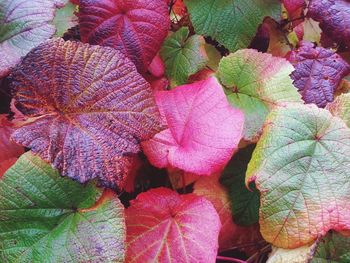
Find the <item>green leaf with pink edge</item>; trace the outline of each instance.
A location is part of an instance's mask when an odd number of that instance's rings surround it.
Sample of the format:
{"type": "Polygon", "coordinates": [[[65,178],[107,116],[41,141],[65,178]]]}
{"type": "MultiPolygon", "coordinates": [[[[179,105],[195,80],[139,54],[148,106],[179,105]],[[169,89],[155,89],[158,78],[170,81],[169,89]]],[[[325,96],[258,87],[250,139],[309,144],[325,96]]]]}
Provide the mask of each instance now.
{"type": "Polygon", "coordinates": [[[97,188],[94,183],[83,185],[63,177],[47,163],[29,152],[21,156],[18,160],[3,176],[0,181],[0,262],[120,262],[124,262],[125,248],[125,232],[126,232],[123,206],[115,194],[109,190],[102,193],[102,189],[97,188]]]}
{"type": "Polygon", "coordinates": [[[312,105],[290,104],[284,107],[279,107],[272,111],[267,118],[262,135],[255,149],[246,174],[246,183],[254,181],[261,194],[260,217],[259,221],[263,237],[269,242],[276,246],[286,248],[295,248],[309,243],[324,235],[331,229],[339,231],[350,229],[350,205],[349,201],[350,191],[350,177],[349,173],[350,165],[350,130],[342,120],[332,116],[330,112],[312,105]]]}
{"type": "Polygon", "coordinates": [[[333,115],[338,117],[344,120],[346,124],[350,127],[350,94],[348,93],[346,94],[342,94],[335,99],[332,103],[327,104],[326,109],[328,109],[333,115]]]}
{"type": "Polygon", "coordinates": [[[176,32],[171,35],[165,40],[163,45],[160,51],[161,56],[164,61],[166,68],[166,75],[170,80],[171,88],[180,85],[185,84],[190,76],[196,73],[203,68],[204,68],[208,60],[204,45],[205,43],[203,36],[195,35],[190,36],[190,30],[186,27],[182,27],[176,32]]]}
{"type": "Polygon", "coordinates": [[[251,142],[257,142],[261,133],[263,124],[268,113],[273,107],[284,104],[288,102],[298,102],[302,103],[301,97],[293,84],[289,75],[293,72],[294,68],[286,59],[282,58],[274,57],[270,54],[262,53],[252,49],[244,49],[236,52],[226,57],[222,58],[217,73],[218,78],[224,89],[229,101],[233,106],[242,110],[245,116],[245,123],[243,135],[244,140],[251,142]]]}

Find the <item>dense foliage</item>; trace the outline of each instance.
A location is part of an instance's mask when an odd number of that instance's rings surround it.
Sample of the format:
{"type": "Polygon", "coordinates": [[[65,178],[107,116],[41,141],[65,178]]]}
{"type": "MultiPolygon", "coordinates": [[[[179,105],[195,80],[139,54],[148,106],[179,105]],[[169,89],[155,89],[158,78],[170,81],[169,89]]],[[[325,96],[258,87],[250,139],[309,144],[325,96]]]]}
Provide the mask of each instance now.
{"type": "Polygon", "coordinates": [[[0,0],[0,262],[201,262],[254,262],[283,263],[350,262],[350,2],[345,0],[43,0],[0,0]]]}

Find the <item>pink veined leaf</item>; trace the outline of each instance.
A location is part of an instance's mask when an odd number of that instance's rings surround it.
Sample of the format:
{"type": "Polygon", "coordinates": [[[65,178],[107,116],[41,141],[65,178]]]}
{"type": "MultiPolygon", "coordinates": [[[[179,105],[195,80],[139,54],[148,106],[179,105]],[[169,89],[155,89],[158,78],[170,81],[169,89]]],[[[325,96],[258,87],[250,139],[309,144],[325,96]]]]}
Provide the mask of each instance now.
{"type": "Polygon", "coordinates": [[[180,195],[176,192],[166,188],[157,188],[141,194],[135,200],[131,201],[131,205],[126,211],[127,243],[126,262],[160,262],[164,263],[177,262],[215,262],[218,248],[218,237],[221,225],[219,217],[212,204],[204,198],[193,194],[180,195]]]}
{"type": "Polygon", "coordinates": [[[161,58],[159,54],[157,54],[152,61],[148,68],[148,70],[154,77],[159,78],[163,77],[165,72],[165,67],[164,63],[161,58]]]}
{"type": "Polygon", "coordinates": [[[347,45],[350,45],[350,2],[347,0],[328,0],[326,1],[322,0],[311,0],[308,7],[308,11],[307,15],[317,21],[320,22],[320,26],[324,33],[328,35],[331,38],[336,40],[340,43],[347,45]]]}
{"type": "Polygon", "coordinates": [[[187,85],[180,86],[170,91],[162,91],[155,94],[157,104],[163,118],[168,126],[168,129],[164,130],[157,134],[151,139],[142,143],[143,150],[152,164],[158,168],[171,167],[176,167],[188,172],[203,175],[209,175],[215,172],[222,170],[236,149],[242,136],[244,117],[241,111],[230,106],[221,86],[215,78],[211,77],[206,80],[187,85]]]}
{"type": "Polygon", "coordinates": [[[314,47],[313,43],[306,42],[302,42],[301,46],[296,50],[291,52],[289,60],[295,67],[295,71],[290,75],[294,81],[293,84],[297,87],[302,96],[303,100],[307,103],[313,103],[320,107],[325,107],[328,102],[332,102],[334,98],[334,94],[335,90],[342,79],[344,77],[350,72],[350,67],[346,61],[342,59],[339,55],[328,49],[320,47],[314,47]]]}
{"type": "Polygon", "coordinates": [[[80,0],[79,19],[81,38],[83,42],[93,44],[112,47],[121,51],[129,57],[134,63],[139,71],[145,72],[152,60],[159,50],[163,42],[167,35],[170,24],[170,20],[168,11],[168,7],[165,1],[153,0],[80,0]]]}
{"type": "Polygon", "coordinates": [[[282,0],[282,2],[286,9],[288,13],[288,16],[289,20],[296,20],[292,22],[293,27],[296,26],[302,22],[303,20],[302,18],[304,9],[306,6],[305,0],[282,0]]]}
{"type": "Polygon", "coordinates": [[[1,114],[0,117],[0,163],[1,163],[8,160],[8,159],[17,158],[22,154],[24,153],[24,148],[15,143],[10,140],[11,134],[12,134],[14,130],[12,126],[12,123],[8,121],[6,115],[1,114]]]}

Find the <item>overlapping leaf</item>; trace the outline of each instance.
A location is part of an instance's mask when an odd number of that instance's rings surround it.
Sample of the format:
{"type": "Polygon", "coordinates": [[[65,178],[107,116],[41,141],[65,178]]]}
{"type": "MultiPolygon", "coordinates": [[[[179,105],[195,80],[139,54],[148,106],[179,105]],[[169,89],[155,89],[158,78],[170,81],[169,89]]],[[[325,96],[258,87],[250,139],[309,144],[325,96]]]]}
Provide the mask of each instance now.
{"type": "Polygon", "coordinates": [[[235,51],[241,48],[246,48],[250,43],[256,34],[258,27],[263,21],[264,17],[269,16],[279,18],[281,10],[279,1],[275,0],[263,1],[265,0],[248,0],[244,1],[228,0],[219,0],[215,1],[209,0],[184,0],[187,7],[196,33],[201,35],[208,36],[216,40],[231,51],[235,51]]]}
{"type": "Polygon", "coordinates": [[[190,76],[196,73],[206,65],[208,58],[204,46],[205,41],[204,41],[203,37],[197,35],[189,36],[189,30],[187,27],[183,27],[173,34],[166,39],[161,49],[160,53],[165,63],[166,67],[166,74],[171,81],[172,86],[176,86],[180,85],[185,84],[190,76]]]}
{"type": "Polygon", "coordinates": [[[267,119],[263,134],[258,143],[248,167],[246,178],[247,182],[255,180],[257,187],[261,194],[260,219],[261,233],[266,240],[276,246],[286,248],[293,248],[308,244],[320,236],[325,235],[331,228],[338,231],[350,229],[350,205],[349,201],[350,191],[350,178],[349,174],[350,162],[350,130],[341,119],[332,116],[327,110],[320,109],[313,105],[290,105],[286,107],[282,107],[271,112],[267,119]]]}
{"type": "Polygon", "coordinates": [[[157,188],[141,194],[135,200],[131,201],[131,205],[126,211],[127,239],[127,247],[126,262],[160,262],[164,263],[177,262],[214,262],[217,254],[218,246],[218,237],[221,225],[219,217],[212,204],[203,197],[199,197],[194,194],[180,195],[170,189],[164,188],[157,188]]]}
{"type": "Polygon", "coordinates": [[[46,163],[31,153],[25,153],[17,162],[3,177],[0,182],[0,262],[7,262],[124,262],[124,251],[125,227],[123,206],[114,194],[110,193],[106,195],[94,206],[96,200],[102,193],[92,183],[84,186],[62,177],[46,163]]]}
{"type": "Polygon", "coordinates": [[[79,20],[81,36],[83,42],[87,42],[91,44],[95,44],[112,47],[121,51],[129,57],[140,71],[144,72],[160,48],[164,39],[166,38],[170,24],[168,11],[168,7],[165,1],[155,0],[80,0],[79,16],[79,20]]]}
{"type": "Polygon", "coordinates": [[[350,127],[350,94],[343,94],[339,96],[332,102],[333,103],[328,104],[326,108],[335,116],[336,116],[344,120],[346,124],[350,127]]]}
{"type": "Polygon", "coordinates": [[[306,103],[313,103],[321,107],[325,107],[328,102],[332,102],[334,98],[334,93],[342,78],[346,76],[350,71],[350,66],[337,54],[330,50],[320,47],[315,47],[312,43],[304,42],[297,50],[293,51],[290,57],[290,60],[295,67],[295,71],[291,75],[294,81],[294,84],[298,89],[306,103]]]}
{"type": "Polygon", "coordinates": [[[320,22],[320,26],[324,33],[332,39],[336,40],[340,43],[348,45],[350,44],[350,2],[347,0],[330,0],[326,1],[322,0],[311,0],[308,7],[308,11],[307,15],[317,21],[320,22]]]}
{"type": "MultiPolygon", "coordinates": [[[[259,233],[257,225],[246,227],[240,226],[235,224],[233,220],[231,208],[231,202],[225,188],[219,183],[219,175],[220,174],[208,177],[202,177],[194,183],[194,193],[200,196],[203,196],[213,204],[220,218],[222,226],[220,231],[219,238],[219,250],[222,250],[247,243],[256,242],[260,241],[262,238],[259,233]]],[[[235,205],[240,205],[239,202],[241,200],[232,200],[235,205]]],[[[249,248],[243,248],[248,254],[255,250],[249,250],[249,248]]]]}
{"type": "Polygon", "coordinates": [[[235,223],[245,226],[251,225],[257,223],[259,218],[258,212],[259,214],[260,197],[259,193],[255,188],[255,186],[251,186],[249,191],[246,187],[245,182],[245,175],[249,161],[250,161],[252,153],[255,147],[255,144],[239,150],[231,160],[226,167],[220,180],[223,185],[227,187],[229,195],[232,211],[232,215],[234,219],[235,223]]]}
{"type": "Polygon", "coordinates": [[[59,169],[63,176],[68,176],[81,182],[85,182],[97,177],[102,184],[106,186],[121,189],[132,162],[133,154],[139,151],[139,142],[148,139],[158,131],[159,114],[153,99],[150,86],[137,72],[133,64],[119,52],[111,48],[95,46],[74,42],[59,40],[51,40],[41,45],[29,53],[22,63],[11,75],[13,88],[16,93],[15,98],[18,108],[27,118],[26,123],[20,128],[15,131],[12,137],[15,141],[29,148],[44,159],[51,162],[53,166],[59,169]]]}
{"type": "Polygon", "coordinates": [[[244,49],[236,52],[222,59],[220,63],[217,75],[224,88],[229,101],[233,106],[242,110],[245,115],[244,139],[248,141],[256,142],[260,135],[262,126],[269,111],[273,106],[280,105],[289,102],[301,102],[300,96],[295,88],[289,75],[293,70],[292,66],[286,59],[274,57],[269,54],[260,53],[252,49],[244,49]]]}
{"type": "Polygon", "coordinates": [[[0,78],[8,74],[11,68],[15,66],[20,61],[21,57],[27,54],[30,50],[51,37],[56,31],[55,26],[51,23],[54,18],[56,9],[64,5],[67,0],[2,0],[0,3],[0,78]]]}
{"type": "Polygon", "coordinates": [[[164,130],[157,134],[150,140],[142,143],[143,150],[152,164],[160,168],[169,166],[179,168],[185,171],[201,175],[208,175],[221,170],[229,160],[234,151],[237,147],[241,137],[244,122],[243,115],[240,110],[235,109],[230,106],[220,85],[214,77],[191,84],[180,86],[170,91],[164,91],[156,93],[156,100],[162,115],[168,125],[168,129],[164,130]]]}

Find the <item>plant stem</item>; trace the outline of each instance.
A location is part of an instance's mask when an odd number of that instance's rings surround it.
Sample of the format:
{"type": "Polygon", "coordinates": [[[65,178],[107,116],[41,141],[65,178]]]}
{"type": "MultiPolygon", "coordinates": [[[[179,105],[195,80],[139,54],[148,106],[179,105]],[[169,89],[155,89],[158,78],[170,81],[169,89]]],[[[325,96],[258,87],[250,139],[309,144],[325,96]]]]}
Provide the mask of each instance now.
{"type": "Polygon", "coordinates": [[[239,259],[228,257],[221,256],[217,256],[216,259],[230,262],[241,263],[246,263],[248,262],[239,259]]]}

